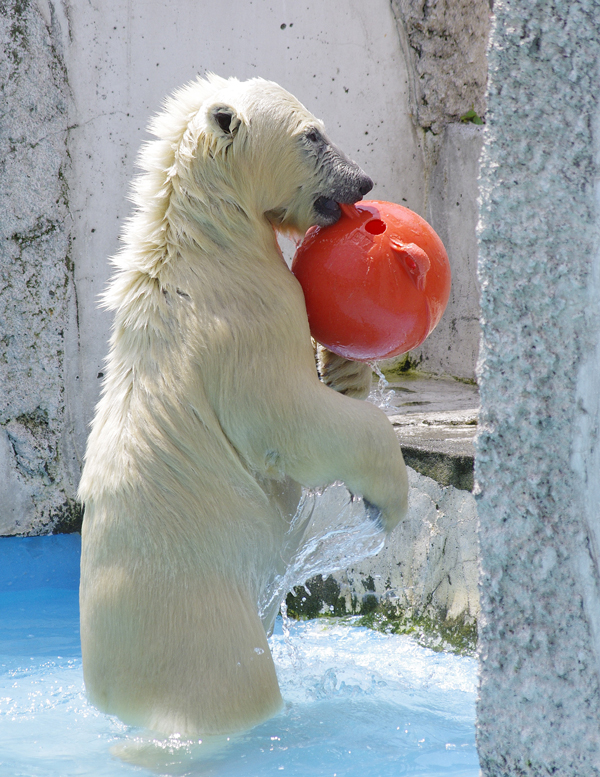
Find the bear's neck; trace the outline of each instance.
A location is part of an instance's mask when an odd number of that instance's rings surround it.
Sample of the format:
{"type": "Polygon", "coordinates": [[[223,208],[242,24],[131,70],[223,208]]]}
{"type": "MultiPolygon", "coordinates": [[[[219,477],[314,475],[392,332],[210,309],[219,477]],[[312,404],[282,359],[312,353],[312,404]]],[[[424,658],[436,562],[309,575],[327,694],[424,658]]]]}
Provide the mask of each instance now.
{"type": "Polygon", "coordinates": [[[115,264],[123,270],[136,270],[158,280],[163,276],[174,277],[180,265],[212,263],[216,262],[235,270],[249,261],[262,263],[280,260],[280,254],[273,228],[264,214],[250,211],[238,202],[215,196],[200,199],[183,190],[173,181],[133,216],[123,237],[124,249],[115,259],[115,264]]]}
{"type": "Polygon", "coordinates": [[[264,215],[244,213],[237,205],[214,202],[205,206],[195,203],[193,208],[180,197],[172,197],[162,209],[154,202],[153,207],[138,211],[129,223],[124,239],[124,247],[114,260],[118,270],[103,297],[105,307],[119,312],[117,318],[134,323],[135,328],[149,327],[154,330],[153,319],[163,308],[168,295],[193,296],[197,305],[201,298],[209,309],[218,304],[212,297],[252,295],[258,280],[289,273],[281,254],[274,229],[264,215]]]}

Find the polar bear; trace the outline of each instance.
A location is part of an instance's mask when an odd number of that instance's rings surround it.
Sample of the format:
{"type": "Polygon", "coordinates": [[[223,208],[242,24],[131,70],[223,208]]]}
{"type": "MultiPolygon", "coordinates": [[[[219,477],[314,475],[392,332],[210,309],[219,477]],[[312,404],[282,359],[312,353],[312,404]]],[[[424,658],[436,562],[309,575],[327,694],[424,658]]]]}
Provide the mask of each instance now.
{"type": "Polygon", "coordinates": [[[127,227],[105,303],[115,314],[104,385],[90,433],[79,493],[85,507],[82,537],[80,605],[84,678],[90,701],[128,723],[166,734],[203,735],[245,730],[277,713],[283,703],[257,602],[266,582],[285,560],[282,550],[302,485],[310,488],[342,480],[352,493],[362,495],[384,530],[390,530],[406,515],[407,478],[401,451],[390,423],[378,408],[331,389],[318,379],[302,290],[282,259],[274,229],[302,233],[313,224],[332,224],[340,215],[339,203],[353,203],[371,188],[371,180],[327,139],[323,125],[291,95],[274,83],[256,78],[245,82],[212,76],[196,81],[176,93],[150,127],[157,138],[146,145],[140,160],[144,171],[135,184],[135,212],[127,227]]]}

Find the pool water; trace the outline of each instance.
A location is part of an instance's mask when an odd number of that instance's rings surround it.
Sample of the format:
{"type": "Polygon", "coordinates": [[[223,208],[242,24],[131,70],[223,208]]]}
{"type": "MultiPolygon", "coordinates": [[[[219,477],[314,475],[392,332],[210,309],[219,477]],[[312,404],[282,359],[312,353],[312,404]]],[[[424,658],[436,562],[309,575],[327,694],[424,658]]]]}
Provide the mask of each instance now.
{"type": "Polygon", "coordinates": [[[479,769],[474,737],[476,666],[474,659],[428,651],[407,637],[382,634],[336,621],[309,621],[284,625],[279,617],[271,643],[286,706],[279,715],[242,736],[193,743],[173,737],[161,740],[100,713],[85,701],[78,626],[79,535],[53,537],[0,539],[0,777],[56,777],[132,775],[196,775],[204,777],[259,777],[274,775],[301,777],[367,777],[428,776],[477,777],[479,769]]]}

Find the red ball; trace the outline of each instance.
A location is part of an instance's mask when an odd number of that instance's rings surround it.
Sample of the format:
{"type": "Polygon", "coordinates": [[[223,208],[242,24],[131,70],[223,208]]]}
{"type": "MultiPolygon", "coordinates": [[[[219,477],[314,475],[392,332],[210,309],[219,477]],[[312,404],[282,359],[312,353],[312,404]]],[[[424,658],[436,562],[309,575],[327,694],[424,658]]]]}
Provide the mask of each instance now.
{"type": "Polygon", "coordinates": [[[342,205],[342,216],[335,224],[325,228],[313,227],[308,231],[293,260],[292,271],[303,288],[311,333],[316,340],[330,350],[349,359],[367,361],[395,357],[420,345],[439,322],[448,302],[451,279],[448,257],[440,238],[425,220],[405,207],[390,202],[364,201],[353,205],[342,205]]]}

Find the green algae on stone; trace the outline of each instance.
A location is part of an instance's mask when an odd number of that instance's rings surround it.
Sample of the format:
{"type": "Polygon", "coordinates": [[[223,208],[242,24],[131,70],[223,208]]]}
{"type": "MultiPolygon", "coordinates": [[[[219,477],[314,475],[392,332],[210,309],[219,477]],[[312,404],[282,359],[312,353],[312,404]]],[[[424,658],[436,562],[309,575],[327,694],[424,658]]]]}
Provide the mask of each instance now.
{"type": "Polygon", "coordinates": [[[368,578],[362,582],[367,592],[362,597],[352,596],[350,603],[341,595],[339,583],[331,576],[325,579],[320,575],[310,579],[304,586],[298,586],[294,592],[288,594],[286,600],[288,616],[296,620],[322,618],[351,625],[367,627],[384,633],[410,635],[422,646],[433,650],[450,652],[460,655],[474,656],[477,643],[477,622],[467,616],[454,619],[447,618],[443,612],[437,612],[430,606],[426,606],[419,612],[380,599],[370,590],[368,578]]]}
{"type": "Polygon", "coordinates": [[[368,627],[381,632],[391,634],[403,634],[412,636],[420,645],[438,652],[451,652],[459,655],[474,656],[476,651],[478,630],[476,621],[471,621],[465,618],[449,619],[431,614],[416,614],[398,607],[388,607],[384,605],[379,607],[371,613],[362,616],[356,621],[355,625],[368,627]]]}

